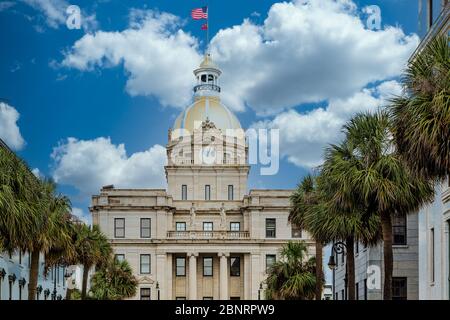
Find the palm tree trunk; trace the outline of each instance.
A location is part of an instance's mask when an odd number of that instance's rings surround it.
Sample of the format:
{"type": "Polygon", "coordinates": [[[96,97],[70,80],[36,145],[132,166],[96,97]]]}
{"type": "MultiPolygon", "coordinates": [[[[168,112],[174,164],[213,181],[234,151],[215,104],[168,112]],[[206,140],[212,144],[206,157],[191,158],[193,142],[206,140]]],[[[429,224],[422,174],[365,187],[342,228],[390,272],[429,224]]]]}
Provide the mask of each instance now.
{"type": "Polygon", "coordinates": [[[384,281],[383,300],[392,300],[392,284],[393,262],[392,239],[393,238],[392,231],[392,224],[391,215],[387,212],[381,212],[381,219],[383,239],[384,264],[384,281]]]}
{"type": "Polygon", "coordinates": [[[321,300],[322,296],[322,287],[323,279],[322,281],[323,271],[322,261],[323,259],[323,246],[321,242],[320,241],[316,241],[315,247],[316,261],[316,278],[315,299],[317,300],[321,300]]]}
{"type": "Polygon", "coordinates": [[[89,271],[89,266],[85,265],[83,267],[83,272],[82,287],[81,298],[83,301],[86,297],[87,290],[87,286],[89,271]]]}
{"type": "Polygon", "coordinates": [[[31,255],[31,259],[30,264],[31,262],[29,273],[28,294],[28,300],[35,300],[36,298],[36,294],[38,278],[39,270],[39,259],[40,253],[38,250],[34,250],[30,253],[31,255]]]}
{"type": "Polygon", "coordinates": [[[348,300],[355,300],[355,269],[354,248],[354,238],[353,236],[346,238],[346,248],[347,252],[346,259],[346,271],[347,275],[348,295],[348,300]]]}

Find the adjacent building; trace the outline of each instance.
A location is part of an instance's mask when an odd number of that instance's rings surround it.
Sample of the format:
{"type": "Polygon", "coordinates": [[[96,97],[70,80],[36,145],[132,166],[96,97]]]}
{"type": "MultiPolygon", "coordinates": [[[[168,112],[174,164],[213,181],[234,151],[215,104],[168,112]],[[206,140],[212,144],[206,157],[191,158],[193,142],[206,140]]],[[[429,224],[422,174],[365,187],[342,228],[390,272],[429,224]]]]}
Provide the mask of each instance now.
{"type": "Polygon", "coordinates": [[[117,259],[126,259],[130,264],[139,282],[139,288],[135,299],[205,299],[256,299],[264,297],[264,281],[267,275],[266,270],[278,259],[280,247],[290,240],[305,240],[313,252],[313,244],[307,233],[292,226],[288,220],[291,190],[247,190],[247,181],[250,168],[248,164],[248,144],[238,119],[220,100],[219,78],[222,72],[212,61],[210,56],[206,55],[199,68],[194,71],[197,83],[194,89],[194,101],[177,118],[168,135],[167,152],[168,161],[165,169],[168,189],[119,189],[112,186],[103,187],[98,195],[93,196],[91,209],[93,223],[98,225],[111,241],[117,259]]]}
{"type": "MultiPolygon", "coordinates": [[[[450,300],[450,238],[449,234],[450,230],[450,182],[446,181],[437,185],[435,197],[433,203],[422,208],[419,213],[419,298],[429,300],[450,300]]],[[[449,35],[450,29],[450,2],[447,0],[435,1],[427,0],[419,1],[420,8],[419,15],[420,33],[422,40],[418,48],[411,58],[414,59],[418,52],[424,48],[436,35],[443,34],[449,35]]]]}

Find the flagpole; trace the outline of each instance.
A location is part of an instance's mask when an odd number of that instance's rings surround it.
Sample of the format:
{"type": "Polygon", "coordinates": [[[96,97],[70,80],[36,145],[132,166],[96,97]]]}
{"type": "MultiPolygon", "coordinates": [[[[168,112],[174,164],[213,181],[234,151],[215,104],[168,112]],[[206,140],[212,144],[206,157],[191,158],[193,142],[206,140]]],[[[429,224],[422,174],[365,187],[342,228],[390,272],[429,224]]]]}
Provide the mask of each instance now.
{"type": "Polygon", "coordinates": [[[210,10],[209,4],[209,0],[207,0],[207,27],[206,25],[207,29],[206,31],[207,35],[206,48],[206,54],[208,54],[209,44],[209,8],[210,10]]]}

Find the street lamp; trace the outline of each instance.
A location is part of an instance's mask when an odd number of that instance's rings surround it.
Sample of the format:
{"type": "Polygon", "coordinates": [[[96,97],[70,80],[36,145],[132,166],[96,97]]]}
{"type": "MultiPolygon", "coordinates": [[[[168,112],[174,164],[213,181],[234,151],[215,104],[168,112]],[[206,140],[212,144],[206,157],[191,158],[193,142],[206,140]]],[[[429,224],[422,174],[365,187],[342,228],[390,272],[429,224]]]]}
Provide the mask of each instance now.
{"type": "Polygon", "coordinates": [[[157,295],[157,299],[160,300],[160,291],[159,282],[157,282],[156,285],[157,295]]]}
{"type": "Polygon", "coordinates": [[[22,300],[22,290],[26,283],[26,282],[25,278],[21,277],[23,278],[20,278],[18,282],[19,286],[19,300],[22,300]]]}
{"type": "Polygon", "coordinates": [[[40,296],[40,295],[43,290],[43,289],[42,285],[38,285],[36,289],[37,299],[38,301],[40,296]]]}
{"type": "Polygon", "coordinates": [[[258,300],[261,300],[261,292],[263,289],[263,285],[261,281],[258,292],[258,300]]]}
{"type": "Polygon", "coordinates": [[[15,274],[10,274],[9,276],[8,274],[9,288],[9,300],[12,300],[12,286],[16,280],[17,278],[15,274]]]}
{"type": "Polygon", "coordinates": [[[50,288],[49,290],[48,288],[44,290],[44,300],[47,300],[50,294],[50,288]]]}
{"type": "MultiPolygon", "coordinates": [[[[334,243],[333,244],[328,264],[329,268],[334,271],[337,265],[335,260],[335,256],[334,253],[339,254],[345,254],[347,250],[347,245],[343,242],[339,241],[334,243]]],[[[345,299],[347,299],[347,291],[348,283],[347,275],[348,277],[347,266],[347,262],[345,265],[345,273],[344,280],[345,290],[344,288],[345,294],[345,299]]]]}
{"type": "Polygon", "coordinates": [[[6,275],[6,272],[4,268],[0,268],[0,301],[1,299],[2,294],[1,289],[3,280],[6,275]]]}

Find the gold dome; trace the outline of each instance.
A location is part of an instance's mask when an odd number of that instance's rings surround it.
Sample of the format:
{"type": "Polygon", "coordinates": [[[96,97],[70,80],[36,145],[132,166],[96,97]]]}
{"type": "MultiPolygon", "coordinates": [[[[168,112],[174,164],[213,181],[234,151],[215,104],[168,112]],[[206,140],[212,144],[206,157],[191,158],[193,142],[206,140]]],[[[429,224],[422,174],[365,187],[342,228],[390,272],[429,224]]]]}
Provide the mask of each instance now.
{"type": "Polygon", "coordinates": [[[187,130],[189,134],[192,134],[194,129],[199,128],[204,121],[208,120],[214,124],[216,128],[221,129],[225,135],[227,129],[242,129],[239,121],[235,115],[224,105],[221,103],[219,98],[215,97],[198,97],[193,104],[186,108],[177,118],[174,122],[172,139],[176,139],[182,134],[183,130],[182,130],[177,133],[178,129],[183,129],[187,130]]]}

